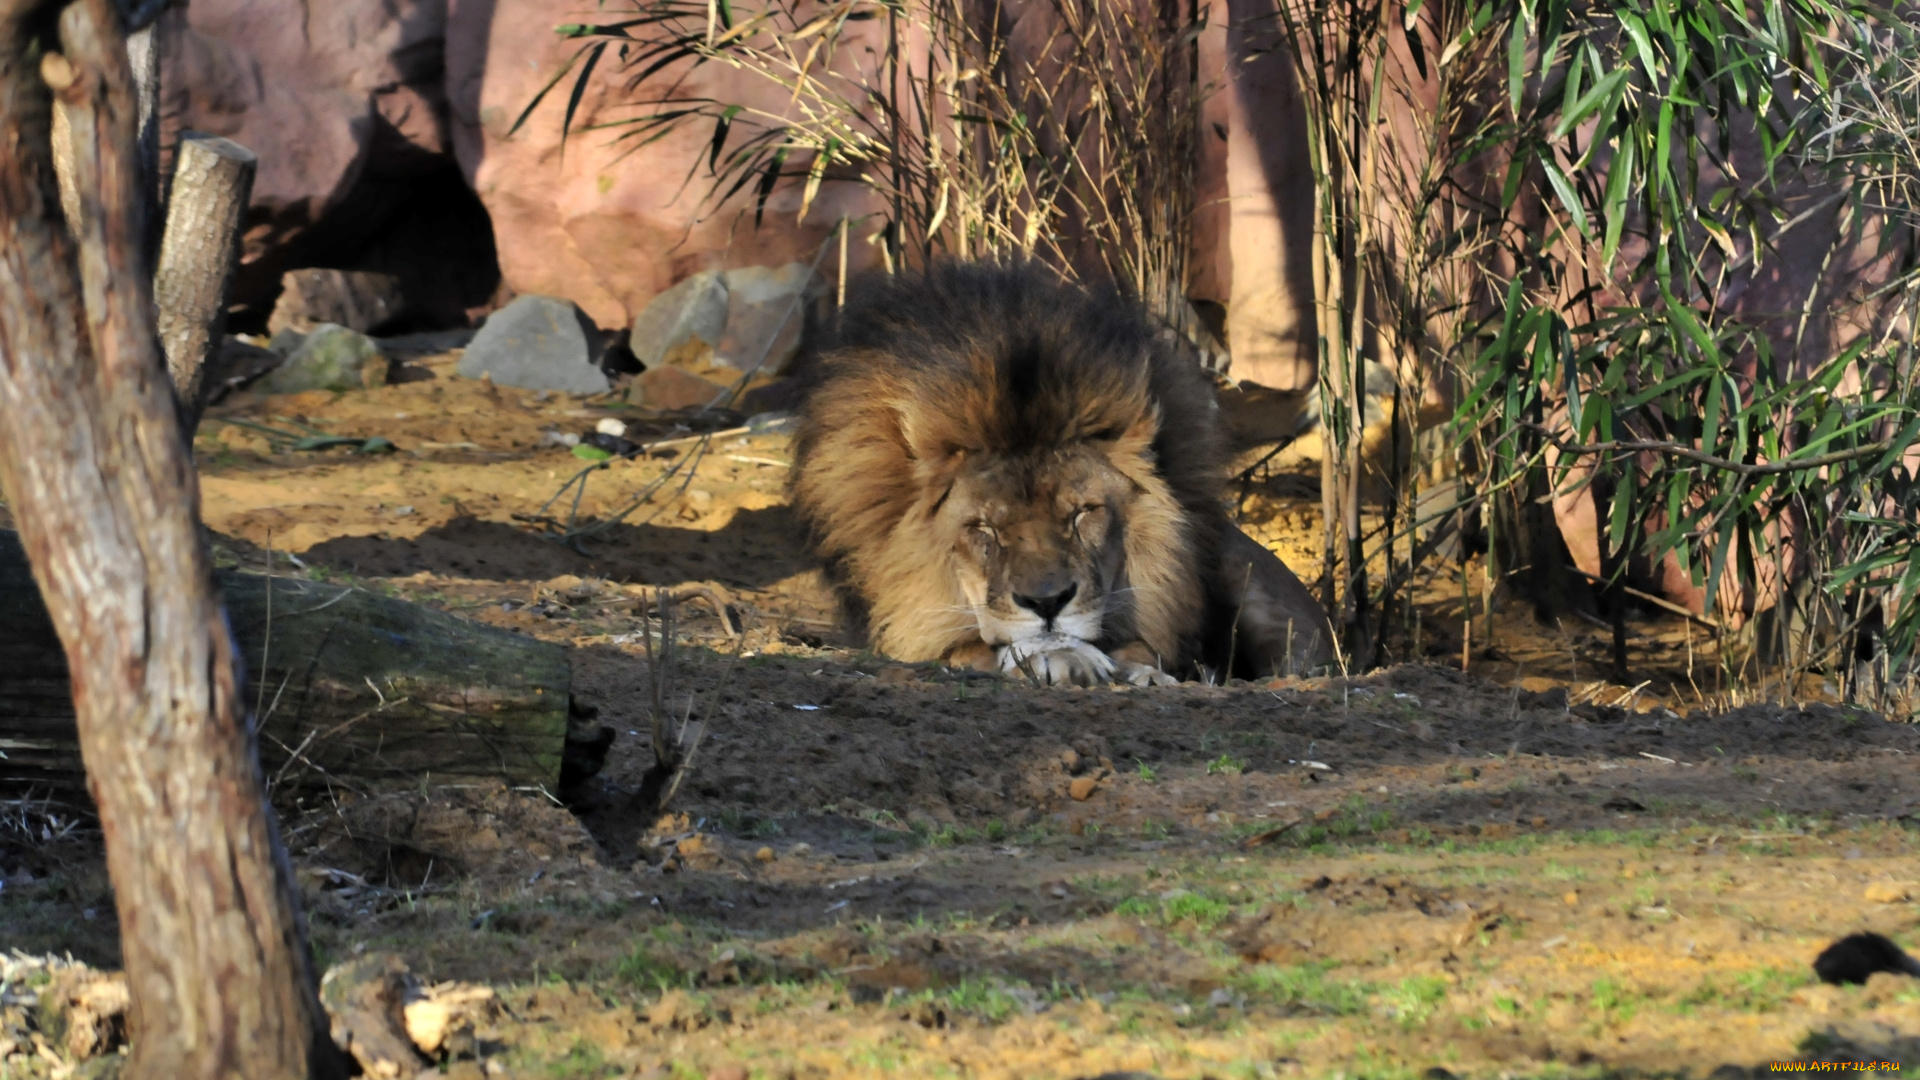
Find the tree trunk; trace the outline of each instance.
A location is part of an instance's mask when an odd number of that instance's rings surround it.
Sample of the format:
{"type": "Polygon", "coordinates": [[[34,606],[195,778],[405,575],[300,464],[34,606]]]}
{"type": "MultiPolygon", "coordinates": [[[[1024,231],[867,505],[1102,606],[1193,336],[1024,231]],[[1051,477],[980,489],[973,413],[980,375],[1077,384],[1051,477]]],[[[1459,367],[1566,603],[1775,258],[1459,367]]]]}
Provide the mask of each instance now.
{"type": "Polygon", "coordinates": [[[150,279],[139,247],[147,226],[136,142],[139,120],[125,42],[113,0],[78,0],[59,14],[59,53],[45,37],[53,8],[43,0],[0,0],[0,127],[11,143],[0,157],[0,416],[0,477],[70,664],[80,741],[106,844],[132,1003],[130,1076],[295,1077],[343,1075],[317,996],[288,863],[269,809],[240,691],[235,652],[197,523],[198,489],[157,344],[150,279]],[[77,214],[62,229],[52,160],[49,85],[59,94],[71,129],[77,214]]]}
{"type": "MultiPolygon", "coordinates": [[[[558,784],[568,733],[570,668],[563,647],[359,589],[235,571],[217,571],[237,645],[252,677],[241,693],[242,703],[257,707],[261,755],[266,773],[289,785],[334,784],[350,787],[418,786],[424,776],[439,781],[496,777],[515,787],[558,784]]],[[[0,691],[0,779],[64,784],[82,773],[65,655],[32,582],[27,560],[12,533],[0,531],[0,670],[9,674],[0,691]]]]}
{"type": "Polygon", "coordinates": [[[190,440],[206,400],[206,366],[219,348],[224,332],[227,291],[239,256],[242,223],[249,201],[255,170],[255,157],[249,150],[221,137],[188,131],[179,142],[155,278],[160,341],[175,390],[184,431],[190,440]]]}

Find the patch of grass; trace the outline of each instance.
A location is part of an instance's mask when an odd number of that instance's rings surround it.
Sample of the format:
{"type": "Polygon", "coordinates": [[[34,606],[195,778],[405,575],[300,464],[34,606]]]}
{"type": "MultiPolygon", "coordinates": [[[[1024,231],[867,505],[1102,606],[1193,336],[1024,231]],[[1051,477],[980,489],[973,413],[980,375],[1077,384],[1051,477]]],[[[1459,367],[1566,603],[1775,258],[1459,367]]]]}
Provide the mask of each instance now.
{"type": "Polygon", "coordinates": [[[1143,760],[1136,758],[1137,764],[1135,772],[1139,779],[1148,783],[1154,783],[1158,777],[1157,771],[1150,765],[1143,760]]]}
{"type": "Polygon", "coordinates": [[[622,1070],[607,1063],[602,1052],[597,1046],[585,1039],[576,1039],[564,1055],[546,1063],[543,1074],[555,1080],[586,1080],[618,1074],[622,1070]]]}
{"type": "Polygon", "coordinates": [[[1383,1011],[1409,1029],[1425,1025],[1432,1017],[1446,997],[1448,985],[1445,979],[1435,976],[1418,976],[1404,979],[1398,983],[1379,989],[1376,995],[1376,1001],[1383,1011]]]}
{"type": "Polygon", "coordinates": [[[990,1023],[998,1024],[1025,1008],[1024,1000],[999,983],[973,980],[964,980],[947,990],[942,996],[947,1006],[956,1012],[983,1019],[990,1023]]]}
{"type": "Polygon", "coordinates": [[[1335,965],[1325,962],[1310,962],[1297,965],[1259,965],[1234,980],[1236,987],[1247,996],[1250,1004],[1258,1002],[1289,1010],[1331,1016],[1358,1015],[1366,1010],[1373,987],[1366,982],[1334,980],[1327,977],[1335,965]]]}
{"type": "Polygon", "coordinates": [[[1198,893],[1182,891],[1168,897],[1131,896],[1121,901],[1113,910],[1116,915],[1156,921],[1163,925],[1191,922],[1203,929],[1210,928],[1225,919],[1232,912],[1232,905],[1224,900],[1198,893]]]}
{"type": "Polygon", "coordinates": [[[1228,753],[1223,753],[1206,764],[1206,774],[1211,775],[1239,775],[1243,773],[1247,764],[1246,759],[1240,758],[1228,753]]]}
{"type": "Polygon", "coordinates": [[[638,943],[615,964],[614,975],[641,990],[663,992],[669,989],[692,986],[692,973],[668,958],[660,956],[643,943],[638,943]]]}
{"type": "Polygon", "coordinates": [[[1163,902],[1163,917],[1165,922],[1172,923],[1191,921],[1204,928],[1210,927],[1225,919],[1231,910],[1231,906],[1225,901],[1195,893],[1187,893],[1163,902]]]}
{"type": "Polygon", "coordinates": [[[1809,972],[1796,968],[1761,968],[1736,973],[1730,981],[1707,976],[1697,987],[1674,1002],[1674,1011],[1688,1016],[1698,1007],[1723,1008],[1731,1011],[1760,1013],[1777,1011],[1784,1007],[1793,992],[1815,981],[1809,972]]]}
{"type": "Polygon", "coordinates": [[[1636,1014],[1643,996],[1629,987],[1609,977],[1603,977],[1594,981],[1591,988],[1594,1007],[1602,1024],[1611,1026],[1630,1022],[1636,1014]]]}

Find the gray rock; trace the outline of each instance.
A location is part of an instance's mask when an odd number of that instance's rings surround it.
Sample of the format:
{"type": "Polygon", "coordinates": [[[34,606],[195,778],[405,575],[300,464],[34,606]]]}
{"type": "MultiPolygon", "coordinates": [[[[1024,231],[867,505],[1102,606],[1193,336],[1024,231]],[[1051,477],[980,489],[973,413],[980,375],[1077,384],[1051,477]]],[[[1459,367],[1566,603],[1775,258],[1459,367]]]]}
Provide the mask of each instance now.
{"type": "Polygon", "coordinates": [[[397,277],[373,272],[317,268],[289,271],[282,277],[282,291],[269,318],[269,331],[288,329],[307,333],[322,324],[336,324],[365,334],[389,324],[405,311],[406,303],[397,277]]]}
{"type": "Polygon", "coordinates": [[[726,326],[716,346],[716,360],[745,371],[767,356],[760,371],[775,375],[783,373],[796,355],[807,334],[826,315],[827,283],[803,263],[795,262],[779,267],[747,267],[726,272],[725,286],[729,299],[726,326]]]}
{"type": "Polygon", "coordinates": [[[299,348],[307,336],[307,332],[288,328],[283,328],[274,332],[265,348],[283,357],[289,356],[299,348]]]}
{"type": "Polygon", "coordinates": [[[630,348],[641,364],[650,369],[658,366],[667,352],[696,336],[712,347],[719,344],[729,321],[729,293],[726,276],[717,271],[705,271],[695,274],[653,298],[635,318],[629,337],[630,348]]]}
{"type": "Polygon", "coordinates": [[[331,324],[322,324],[307,335],[285,361],[259,381],[257,386],[269,394],[288,394],[317,389],[340,391],[368,388],[385,385],[390,363],[370,337],[347,328],[331,324]]]}
{"type": "Polygon", "coordinates": [[[610,385],[607,375],[595,363],[602,335],[578,307],[569,301],[536,295],[522,295],[489,317],[466,348],[456,368],[459,376],[476,379],[487,374],[496,384],[520,388],[587,394],[606,392],[610,385]]]}

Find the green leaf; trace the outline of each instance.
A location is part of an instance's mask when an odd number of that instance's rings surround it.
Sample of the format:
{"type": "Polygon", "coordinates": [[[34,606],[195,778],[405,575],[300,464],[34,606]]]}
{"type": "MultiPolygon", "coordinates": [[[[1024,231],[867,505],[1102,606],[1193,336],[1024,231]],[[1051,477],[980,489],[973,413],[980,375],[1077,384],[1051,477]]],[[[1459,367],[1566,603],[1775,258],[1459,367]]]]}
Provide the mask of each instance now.
{"type": "Polygon", "coordinates": [[[611,459],[614,455],[603,449],[583,443],[574,445],[571,449],[573,456],[588,461],[603,461],[611,459]]]}
{"type": "Polygon", "coordinates": [[[1621,68],[1612,71],[1600,79],[1575,102],[1572,107],[1566,110],[1554,130],[1555,139],[1563,138],[1577,125],[1597,110],[1621,88],[1630,74],[1629,69],[1621,68]]]}
{"type": "Polygon", "coordinates": [[[1623,28],[1635,45],[1645,72],[1658,85],[1668,80],[1663,79],[1662,65],[1643,21],[1634,13],[1616,8],[1616,14],[1623,28]]]}
{"type": "Polygon", "coordinates": [[[1509,38],[1508,49],[1508,87],[1512,112],[1520,114],[1527,72],[1526,58],[1527,28],[1525,20],[1515,19],[1509,38]]]}
{"type": "Polygon", "coordinates": [[[1566,209],[1576,228],[1583,236],[1590,236],[1586,214],[1570,181],[1548,152],[1539,156],[1539,160],[1549,184],[1562,206],[1566,209]]]}
{"type": "Polygon", "coordinates": [[[1609,170],[1603,208],[1606,225],[1601,263],[1603,270],[1610,268],[1617,253],[1628,211],[1627,201],[1630,193],[1635,163],[1635,142],[1629,137],[1622,136],[1609,170]]]}

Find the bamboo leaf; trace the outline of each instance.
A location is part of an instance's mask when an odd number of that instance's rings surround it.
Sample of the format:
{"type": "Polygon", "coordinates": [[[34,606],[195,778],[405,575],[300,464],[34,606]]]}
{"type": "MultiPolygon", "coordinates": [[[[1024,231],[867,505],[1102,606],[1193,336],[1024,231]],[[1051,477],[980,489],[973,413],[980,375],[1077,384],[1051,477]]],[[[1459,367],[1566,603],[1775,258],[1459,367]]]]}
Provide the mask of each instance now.
{"type": "Polygon", "coordinates": [[[593,70],[606,50],[608,42],[601,42],[589,48],[587,58],[575,82],[567,102],[561,132],[561,141],[563,154],[566,139],[571,130],[573,120],[591,77],[593,70]]]}
{"type": "Polygon", "coordinates": [[[716,119],[709,154],[709,172],[713,171],[717,168],[719,159],[728,138],[733,120],[745,107],[738,105],[731,105],[724,109],[716,119]]]}
{"type": "Polygon", "coordinates": [[[1590,236],[1586,214],[1570,181],[1549,153],[1541,155],[1538,160],[1552,189],[1561,205],[1566,209],[1576,229],[1584,236],[1590,236]]]}
{"type": "Polygon", "coordinates": [[[1595,112],[1623,86],[1630,73],[1628,69],[1620,68],[1609,72],[1588,89],[1572,107],[1566,110],[1554,130],[1555,139],[1563,138],[1577,125],[1595,112]]]}
{"type": "Polygon", "coordinates": [[[1606,224],[1601,263],[1603,269],[1610,268],[1617,253],[1628,211],[1627,199],[1630,193],[1635,163],[1635,143],[1632,138],[1622,137],[1610,167],[1604,197],[1604,214],[1606,224]]]}

